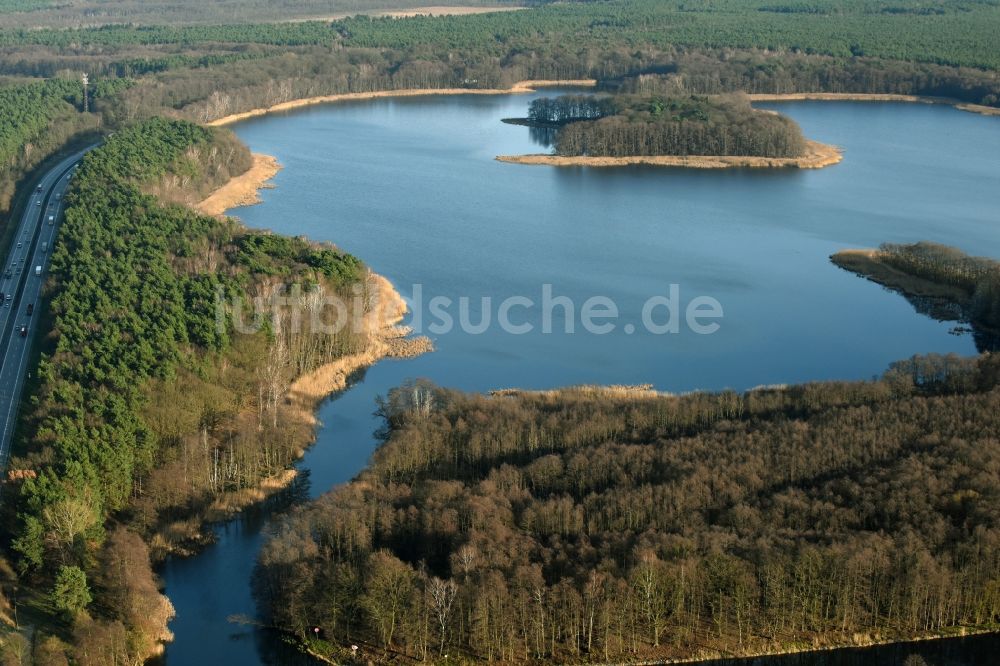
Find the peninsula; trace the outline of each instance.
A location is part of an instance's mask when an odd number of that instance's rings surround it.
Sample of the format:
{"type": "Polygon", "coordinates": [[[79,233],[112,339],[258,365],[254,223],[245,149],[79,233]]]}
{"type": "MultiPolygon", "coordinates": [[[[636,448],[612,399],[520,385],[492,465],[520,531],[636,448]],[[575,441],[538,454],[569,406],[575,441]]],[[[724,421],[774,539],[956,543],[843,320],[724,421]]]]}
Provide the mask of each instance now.
{"type": "Polygon", "coordinates": [[[981,349],[983,339],[995,340],[1000,327],[1000,262],[988,258],[970,256],[955,248],[931,242],[920,242],[911,244],[883,244],[877,249],[847,249],[830,256],[835,265],[864,277],[904,296],[918,309],[939,320],[967,323],[975,330],[981,349]]]}

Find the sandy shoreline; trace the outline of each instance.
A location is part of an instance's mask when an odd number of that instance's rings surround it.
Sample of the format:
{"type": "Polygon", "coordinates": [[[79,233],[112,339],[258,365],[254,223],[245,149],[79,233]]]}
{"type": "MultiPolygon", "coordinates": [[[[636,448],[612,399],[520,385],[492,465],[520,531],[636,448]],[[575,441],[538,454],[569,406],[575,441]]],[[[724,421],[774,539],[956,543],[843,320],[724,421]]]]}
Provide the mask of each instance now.
{"type": "Polygon", "coordinates": [[[372,308],[364,317],[365,327],[368,331],[369,343],[363,351],[345,356],[335,360],[299,377],[291,384],[287,394],[289,400],[301,413],[301,417],[316,424],[315,409],[319,403],[333,393],[347,388],[349,377],[358,370],[368,367],[385,358],[411,358],[433,350],[432,342],[426,337],[407,338],[411,331],[399,324],[409,309],[405,301],[388,279],[371,271],[368,276],[368,291],[371,296],[372,308]]]}
{"type": "Polygon", "coordinates": [[[275,157],[267,155],[254,153],[252,166],[244,173],[231,179],[213,192],[205,199],[193,207],[203,214],[215,216],[223,215],[225,211],[235,207],[253,205],[260,202],[259,191],[282,168],[275,157]]]}
{"type": "Polygon", "coordinates": [[[752,102],[785,101],[855,101],[878,102],[904,102],[948,105],[966,111],[986,115],[1000,116],[1000,108],[967,103],[952,98],[928,96],[895,94],[832,93],[796,93],[778,94],[758,93],[747,95],[752,102]]]}
{"type": "MultiPolygon", "coordinates": [[[[367,337],[364,350],[339,358],[293,380],[285,396],[289,416],[295,421],[313,426],[319,425],[314,412],[321,401],[333,393],[347,388],[347,381],[352,374],[385,358],[409,358],[434,350],[431,341],[425,337],[408,338],[411,331],[399,324],[408,311],[407,303],[387,278],[370,271],[365,277],[368,308],[362,319],[362,329],[367,337]]],[[[212,540],[204,530],[206,524],[228,519],[249,507],[265,500],[288,487],[298,477],[298,470],[290,467],[262,479],[254,486],[226,493],[218,497],[198,514],[166,525],[150,541],[151,549],[161,557],[169,553],[189,555],[212,540]]],[[[246,172],[231,179],[194,208],[205,214],[221,215],[231,207],[259,203],[258,190],[281,168],[276,159],[268,155],[254,154],[253,166],[246,172]]],[[[302,441],[298,456],[316,441],[314,432],[310,439],[302,441]]]]}
{"type": "Polygon", "coordinates": [[[418,16],[456,16],[524,10],[528,7],[519,6],[425,6],[399,10],[388,10],[376,12],[373,16],[400,18],[406,18],[418,16]]]}
{"type": "MultiPolygon", "coordinates": [[[[594,87],[598,84],[595,79],[560,79],[556,80],[526,80],[517,82],[508,89],[496,88],[439,88],[405,89],[333,94],[292,100],[235,114],[228,115],[206,123],[207,126],[222,126],[271,113],[286,111],[319,104],[396,97],[473,94],[478,95],[499,95],[534,92],[537,88],[563,86],[594,87]]],[[[949,105],[961,110],[986,115],[1000,116],[1000,108],[966,103],[953,98],[895,94],[829,93],[792,93],[782,94],[756,93],[747,95],[751,102],[798,101],[838,101],[905,102],[949,105]]]]}
{"type": "Polygon", "coordinates": [[[568,79],[566,80],[528,80],[517,82],[510,89],[436,88],[387,90],[366,92],[335,94],[287,101],[268,107],[264,107],[226,116],[207,123],[208,126],[223,126],[243,120],[276,112],[281,112],[318,104],[395,97],[404,97],[438,95],[461,95],[465,94],[482,95],[501,95],[533,92],[536,88],[558,86],[580,86],[591,87],[596,85],[596,79],[568,79]]]}
{"type": "Polygon", "coordinates": [[[792,158],[777,158],[746,156],[635,156],[617,157],[548,155],[544,154],[508,155],[499,155],[495,159],[502,162],[533,165],[605,167],[616,167],[633,165],[663,166],[708,169],[715,169],[741,167],[754,168],[791,168],[812,169],[821,168],[839,163],[843,158],[843,151],[838,147],[807,140],[807,151],[804,156],[792,158]]]}
{"type": "MultiPolygon", "coordinates": [[[[350,375],[385,358],[410,358],[434,350],[431,341],[425,337],[409,338],[410,329],[399,325],[408,310],[407,304],[388,279],[370,271],[366,278],[370,307],[363,318],[363,328],[367,334],[367,344],[362,351],[339,358],[293,380],[285,396],[288,416],[295,421],[315,427],[319,425],[315,412],[319,404],[333,393],[346,389],[350,375]]],[[[273,475],[261,479],[255,486],[225,493],[217,498],[198,515],[176,521],[164,527],[150,540],[151,549],[161,557],[171,553],[184,556],[194,554],[200,547],[212,542],[205,525],[229,519],[246,509],[267,499],[284,490],[298,478],[298,468],[288,467],[273,475]]],[[[315,432],[313,428],[311,438],[302,441],[297,455],[300,459],[307,448],[315,444],[315,432]]]]}

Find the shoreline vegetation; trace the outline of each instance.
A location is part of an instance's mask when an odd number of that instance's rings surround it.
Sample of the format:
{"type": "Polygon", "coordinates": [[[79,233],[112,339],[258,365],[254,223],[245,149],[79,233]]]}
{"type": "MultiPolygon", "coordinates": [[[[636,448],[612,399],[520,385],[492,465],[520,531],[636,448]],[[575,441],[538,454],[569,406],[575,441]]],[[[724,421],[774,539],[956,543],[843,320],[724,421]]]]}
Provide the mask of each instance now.
{"type": "Polygon", "coordinates": [[[863,93],[844,93],[803,92],[778,94],[766,93],[748,93],[751,102],[815,101],[852,101],[875,102],[902,102],[932,104],[952,106],[957,109],[973,113],[990,116],[1000,116],[1000,108],[964,102],[955,98],[919,95],[863,93]]]}
{"type": "Polygon", "coordinates": [[[360,352],[342,357],[295,378],[290,385],[288,393],[289,400],[300,409],[303,416],[313,423],[317,423],[315,411],[320,403],[334,394],[347,388],[349,378],[358,371],[372,366],[380,360],[391,358],[399,359],[415,357],[434,350],[430,339],[424,336],[410,337],[412,330],[400,324],[408,311],[407,303],[388,279],[374,272],[369,272],[370,290],[378,307],[365,315],[365,324],[369,337],[369,344],[360,352]]]}
{"type": "Polygon", "coordinates": [[[878,248],[841,250],[830,257],[832,263],[902,295],[920,312],[940,321],[956,321],[971,326],[979,351],[995,351],[1000,344],[1000,262],[988,258],[970,256],[958,249],[930,242],[920,242],[908,245],[884,244],[878,248]]]}
{"type": "Polygon", "coordinates": [[[275,157],[253,152],[251,166],[247,171],[233,177],[213,191],[204,199],[192,207],[204,215],[219,216],[233,208],[254,205],[261,202],[258,190],[273,187],[267,183],[279,172],[282,167],[275,157]]]}
{"type": "Polygon", "coordinates": [[[210,126],[222,126],[248,119],[274,113],[288,111],[308,106],[346,101],[354,101],[385,98],[442,95],[497,95],[530,93],[541,87],[593,87],[597,85],[597,79],[553,79],[549,80],[522,80],[505,89],[499,88],[414,88],[381,90],[366,92],[344,93],[302,98],[279,103],[271,106],[254,109],[221,117],[204,124],[210,126]]]}
{"type": "MultiPolygon", "coordinates": [[[[371,367],[382,360],[412,358],[433,351],[431,339],[424,337],[410,337],[411,329],[400,325],[408,310],[406,302],[387,278],[369,270],[367,277],[369,291],[376,306],[364,315],[367,343],[361,351],[339,358],[294,378],[290,384],[286,396],[289,411],[296,421],[311,425],[314,429],[296,445],[295,459],[300,459],[315,442],[315,427],[319,425],[315,413],[321,402],[348,388],[348,380],[355,373],[371,367]]],[[[196,555],[199,547],[210,545],[212,541],[207,531],[212,524],[231,519],[241,512],[287,489],[300,476],[297,468],[289,467],[274,475],[262,478],[257,486],[225,493],[217,499],[196,519],[200,524],[183,545],[170,543],[161,533],[153,536],[152,545],[159,547],[158,558],[169,553],[182,556],[196,555]]]]}
{"type": "MultiPolygon", "coordinates": [[[[521,94],[535,92],[538,88],[553,87],[581,87],[598,88],[600,81],[592,78],[576,79],[519,80],[509,88],[460,88],[456,87],[391,89],[304,97],[228,115],[203,123],[207,126],[225,126],[245,120],[275,113],[285,112],[309,106],[348,101],[360,101],[372,99],[441,95],[464,95],[469,94],[486,95],[521,94]]],[[[964,102],[953,98],[917,95],[849,93],[801,92],[776,94],[768,93],[745,93],[751,102],[820,101],[906,102],[945,105],[961,110],[986,116],[1000,116],[1000,108],[964,102]]],[[[521,124],[515,118],[511,124],[521,124]]]]}
{"type": "Polygon", "coordinates": [[[835,252],[830,258],[831,262],[841,268],[855,273],[875,283],[910,296],[956,300],[966,298],[966,293],[961,289],[951,285],[943,284],[908,273],[890,265],[882,260],[882,254],[878,248],[852,248],[835,252]]]}
{"type": "Polygon", "coordinates": [[[706,169],[745,168],[788,168],[815,169],[827,167],[842,162],[844,152],[838,147],[806,139],[806,154],[797,157],[721,156],[697,156],[693,155],[681,156],[668,155],[612,157],[606,156],[569,156],[545,154],[499,155],[495,159],[500,162],[530,165],[539,165],[565,167],[575,166],[596,167],[617,167],[635,165],[706,169]]]}

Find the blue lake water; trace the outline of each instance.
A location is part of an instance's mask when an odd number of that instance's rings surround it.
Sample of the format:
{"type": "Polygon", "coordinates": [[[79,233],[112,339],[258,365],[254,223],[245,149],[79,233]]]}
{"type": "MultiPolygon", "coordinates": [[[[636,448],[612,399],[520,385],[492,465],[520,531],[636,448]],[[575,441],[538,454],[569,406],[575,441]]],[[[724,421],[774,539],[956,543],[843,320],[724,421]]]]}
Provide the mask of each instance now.
{"type": "MultiPolygon", "coordinates": [[[[230,615],[255,613],[248,582],[265,523],[285,504],[322,493],[348,480],[364,466],[374,446],[374,398],[409,378],[425,377],[448,387],[478,391],[504,387],[544,388],[583,383],[650,384],[667,391],[731,388],[826,379],[865,379],[881,373],[891,361],[926,352],[976,353],[972,336],[916,313],[905,299],[833,266],[827,257],[838,249],[923,240],[943,242],[976,254],[1000,257],[1000,120],[933,105],[805,102],[768,105],[796,119],[810,138],[844,147],[844,162],[822,170],[691,170],[635,167],[611,170],[514,165],[493,161],[494,155],[542,151],[524,127],[501,124],[500,118],[524,115],[532,95],[406,98],[322,106],[245,121],[233,128],[254,151],[275,155],[284,166],[261,205],[234,211],[247,225],[337,243],[389,278],[420,313],[424,330],[434,318],[426,306],[433,296],[451,298],[456,319],[460,297],[470,298],[470,322],[481,322],[484,296],[495,323],[499,303],[510,296],[532,299],[537,307],[511,309],[511,323],[533,325],[533,332],[514,336],[494,324],[478,335],[461,330],[432,334],[437,351],[417,359],[381,362],[318,411],[323,427],[299,467],[309,472],[295,494],[218,528],[218,543],[193,558],[169,560],[162,574],[178,615],[172,626],[177,638],[167,649],[168,663],[289,663],[293,656],[272,634],[227,622],[230,615]],[[669,295],[675,284],[681,309],[697,296],[715,298],[723,312],[717,333],[702,336],[682,323],[677,334],[653,334],[642,325],[641,311],[649,298],[669,295]],[[579,313],[586,299],[600,296],[615,304],[620,314],[611,333],[598,335],[583,331],[579,313]],[[541,331],[543,285],[574,302],[575,333],[565,333],[564,310],[555,307],[551,334],[541,331]]],[[[959,650],[969,665],[1000,646],[993,637],[986,648],[959,650]]],[[[653,319],[662,324],[667,309],[659,308],[653,319]]],[[[796,661],[811,664],[871,662],[796,661]]]]}

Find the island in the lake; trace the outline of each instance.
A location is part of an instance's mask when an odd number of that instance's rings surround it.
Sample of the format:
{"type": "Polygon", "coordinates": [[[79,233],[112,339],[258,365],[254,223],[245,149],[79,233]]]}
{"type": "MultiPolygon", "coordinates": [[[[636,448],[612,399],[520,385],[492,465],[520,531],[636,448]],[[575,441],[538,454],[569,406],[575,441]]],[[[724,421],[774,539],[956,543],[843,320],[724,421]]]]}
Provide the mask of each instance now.
{"type": "Polygon", "coordinates": [[[528,117],[507,119],[503,121],[549,131],[555,154],[501,155],[496,160],[506,162],[560,166],[620,166],[636,164],[701,168],[754,167],[820,168],[841,162],[842,152],[836,147],[808,140],[793,120],[772,111],[754,109],[746,95],[697,96],[589,95],[565,95],[555,98],[539,98],[531,103],[528,117]]]}

